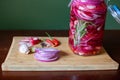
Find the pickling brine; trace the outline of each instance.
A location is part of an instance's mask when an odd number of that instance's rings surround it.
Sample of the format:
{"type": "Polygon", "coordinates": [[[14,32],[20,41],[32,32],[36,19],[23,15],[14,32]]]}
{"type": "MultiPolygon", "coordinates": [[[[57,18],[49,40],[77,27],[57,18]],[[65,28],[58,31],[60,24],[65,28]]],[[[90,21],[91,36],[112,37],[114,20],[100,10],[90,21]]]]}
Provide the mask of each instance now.
{"type": "Polygon", "coordinates": [[[99,54],[101,52],[102,46],[102,42],[104,30],[105,21],[106,17],[107,7],[104,1],[105,0],[73,0],[70,7],[71,8],[70,11],[70,22],[69,39],[69,43],[70,47],[75,54],[82,55],[92,55],[99,54]]]}

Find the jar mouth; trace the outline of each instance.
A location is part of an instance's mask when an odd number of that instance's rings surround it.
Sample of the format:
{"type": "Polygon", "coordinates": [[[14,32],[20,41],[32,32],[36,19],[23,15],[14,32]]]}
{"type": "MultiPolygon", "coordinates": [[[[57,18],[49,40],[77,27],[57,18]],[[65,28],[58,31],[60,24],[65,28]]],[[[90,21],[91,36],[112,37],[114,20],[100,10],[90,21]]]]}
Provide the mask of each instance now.
{"type": "Polygon", "coordinates": [[[87,4],[91,4],[95,5],[100,3],[104,1],[105,0],[80,0],[80,2],[84,4],[84,3],[87,4]]]}
{"type": "Polygon", "coordinates": [[[105,0],[79,0],[82,2],[100,2],[105,0]]]}

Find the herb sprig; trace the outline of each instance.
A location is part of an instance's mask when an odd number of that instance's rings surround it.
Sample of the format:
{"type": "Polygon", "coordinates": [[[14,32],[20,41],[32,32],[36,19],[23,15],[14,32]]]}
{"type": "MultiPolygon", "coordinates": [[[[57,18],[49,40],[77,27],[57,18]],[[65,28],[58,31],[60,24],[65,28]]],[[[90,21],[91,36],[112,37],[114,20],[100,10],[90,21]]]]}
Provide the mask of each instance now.
{"type": "Polygon", "coordinates": [[[75,27],[76,27],[76,31],[74,37],[74,45],[76,45],[80,43],[80,39],[86,34],[85,28],[87,27],[87,23],[90,23],[88,22],[83,21],[79,20],[78,20],[78,22],[75,27]]]}

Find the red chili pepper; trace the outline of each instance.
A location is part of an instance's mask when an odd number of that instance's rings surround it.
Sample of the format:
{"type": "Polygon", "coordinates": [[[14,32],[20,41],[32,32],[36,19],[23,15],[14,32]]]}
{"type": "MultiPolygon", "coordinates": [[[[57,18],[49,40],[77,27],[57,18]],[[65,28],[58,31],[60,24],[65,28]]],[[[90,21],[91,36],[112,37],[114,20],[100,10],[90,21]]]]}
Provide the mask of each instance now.
{"type": "Polygon", "coordinates": [[[51,41],[52,42],[52,46],[56,47],[57,46],[61,43],[59,42],[60,41],[54,38],[51,37],[47,32],[46,33],[48,35],[49,38],[51,38],[49,39],[50,41],[49,42],[51,41]],[[50,39],[51,39],[51,40],[50,39]]]}
{"type": "Polygon", "coordinates": [[[54,47],[58,46],[60,43],[57,39],[53,38],[55,39],[52,39],[53,44],[54,42],[54,47]]]}
{"type": "Polygon", "coordinates": [[[53,44],[52,40],[48,39],[44,40],[47,42],[53,46],[54,46],[54,42],[53,44]]]}

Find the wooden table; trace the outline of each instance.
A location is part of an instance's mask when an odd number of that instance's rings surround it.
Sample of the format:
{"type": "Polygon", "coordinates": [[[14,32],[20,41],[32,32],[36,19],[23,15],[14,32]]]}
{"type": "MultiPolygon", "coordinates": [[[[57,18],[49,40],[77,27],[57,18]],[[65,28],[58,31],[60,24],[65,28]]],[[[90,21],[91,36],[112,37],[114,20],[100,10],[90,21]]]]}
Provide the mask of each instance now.
{"type": "MultiPolygon", "coordinates": [[[[49,71],[34,72],[30,71],[18,72],[2,72],[1,68],[0,71],[0,80],[120,80],[120,67],[118,70],[114,70],[98,71],[94,70],[96,71],[49,71]]],[[[13,36],[45,36],[45,32],[47,31],[49,33],[53,36],[68,36],[68,31],[66,30],[35,30],[24,30],[19,31],[11,30],[11,31],[9,30],[3,31],[1,29],[0,34],[0,64],[2,64],[2,63],[5,59],[11,44],[13,36]]],[[[106,30],[105,33],[103,41],[104,47],[109,54],[114,60],[120,64],[120,35],[120,30],[106,30]]]]}

